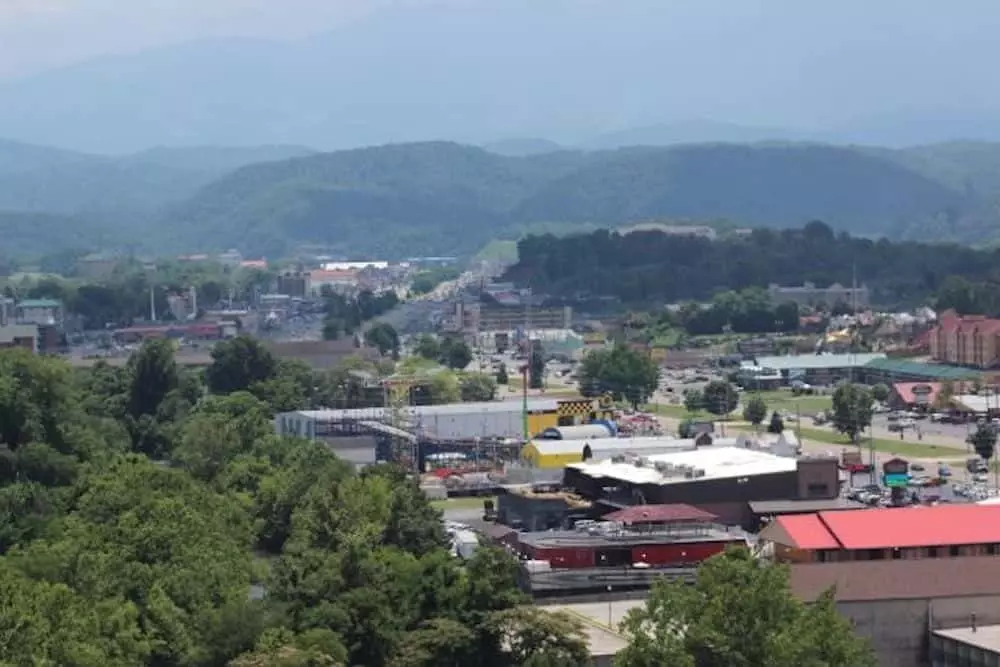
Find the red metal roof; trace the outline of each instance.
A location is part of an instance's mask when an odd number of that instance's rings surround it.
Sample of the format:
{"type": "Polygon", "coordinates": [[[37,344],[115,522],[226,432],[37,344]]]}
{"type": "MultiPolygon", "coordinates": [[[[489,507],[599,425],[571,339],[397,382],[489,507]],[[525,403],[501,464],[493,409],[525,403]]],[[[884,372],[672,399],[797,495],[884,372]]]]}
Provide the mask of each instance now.
{"type": "Polygon", "coordinates": [[[611,521],[616,521],[628,524],[637,523],[662,523],[695,521],[710,522],[716,519],[717,515],[705,511],[689,505],[681,504],[665,504],[663,505],[641,505],[629,507],[606,515],[604,519],[611,521]]]}
{"type": "Polygon", "coordinates": [[[889,508],[855,511],[819,512],[819,518],[844,549],[905,548],[1000,543],[1000,505],[941,505],[933,507],[889,508]]]}
{"type": "Polygon", "coordinates": [[[790,538],[796,548],[805,550],[840,549],[841,545],[820,518],[818,514],[802,514],[800,515],[782,515],[775,518],[775,522],[790,538]]]}
{"type": "Polygon", "coordinates": [[[913,389],[917,387],[926,387],[930,389],[929,393],[925,394],[926,403],[930,405],[935,405],[942,386],[942,383],[926,382],[909,382],[905,383],[897,383],[892,386],[905,404],[914,404],[918,402],[917,396],[913,389]]]}

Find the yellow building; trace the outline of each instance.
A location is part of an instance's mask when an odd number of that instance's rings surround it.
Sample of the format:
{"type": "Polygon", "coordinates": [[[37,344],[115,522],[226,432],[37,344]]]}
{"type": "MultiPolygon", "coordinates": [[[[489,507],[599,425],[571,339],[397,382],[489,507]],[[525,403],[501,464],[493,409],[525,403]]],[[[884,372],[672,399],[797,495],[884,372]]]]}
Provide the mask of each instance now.
{"type": "Polygon", "coordinates": [[[586,459],[586,450],[590,449],[588,442],[584,440],[533,440],[522,449],[521,457],[524,462],[533,467],[553,469],[562,468],[571,463],[580,463],[586,459]]]}

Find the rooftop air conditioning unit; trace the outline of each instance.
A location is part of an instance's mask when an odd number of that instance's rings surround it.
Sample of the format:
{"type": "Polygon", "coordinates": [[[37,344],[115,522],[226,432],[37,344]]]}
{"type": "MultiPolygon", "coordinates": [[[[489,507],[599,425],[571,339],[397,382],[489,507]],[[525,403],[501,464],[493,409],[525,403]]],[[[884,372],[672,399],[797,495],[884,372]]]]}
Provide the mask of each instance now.
{"type": "Polygon", "coordinates": [[[668,472],[668,463],[658,461],[654,463],[654,467],[656,471],[662,474],[668,472]]]}
{"type": "Polygon", "coordinates": [[[693,472],[693,477],[696,478],[701,478],[706,476],[706,472],[704,469],[698,468],[700,469],[695,469],[693,472]]]}
{"type": "Polygon", "coordinates": [[[622,463],[626,462],[627,458],[625,455],[619,454],[611,457],[611,461],[614,463],[622,463]]]}
{"type": "Polygon", "coordinates": [[[642,457],[638,457],[635,461],[635,467],[639,468],[646,467],[649,462],[646,458],[642,457]]]}

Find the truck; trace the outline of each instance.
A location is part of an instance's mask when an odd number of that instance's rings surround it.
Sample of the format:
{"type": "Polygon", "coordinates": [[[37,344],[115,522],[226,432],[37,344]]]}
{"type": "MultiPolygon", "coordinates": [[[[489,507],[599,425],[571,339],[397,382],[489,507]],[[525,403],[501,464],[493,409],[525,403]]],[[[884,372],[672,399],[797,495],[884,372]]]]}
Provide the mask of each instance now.
{"type": "Polygon", "coordinates": [[[840,463],[840,468],[850,473],[868,473],[872,472],[872,467],[869,463],[865,462],[861,452],[855,451],[843,450],[840,463]]]}

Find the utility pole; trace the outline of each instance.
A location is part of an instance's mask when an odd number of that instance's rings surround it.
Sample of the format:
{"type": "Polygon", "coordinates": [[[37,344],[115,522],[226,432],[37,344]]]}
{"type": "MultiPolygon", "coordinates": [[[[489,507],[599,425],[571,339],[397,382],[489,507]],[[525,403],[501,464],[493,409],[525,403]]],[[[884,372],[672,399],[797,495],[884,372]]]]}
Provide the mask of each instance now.
{"type": "Polygon", "coordinates": [[[528,412],[528,391],[530,380],[531,367],[533,359],[532,341],[531,334],[531,298],[531,290],[528,288],[521,292],[525,300],[525,334],[527,338],[527,360],[523,367],[522,388],[522,415],[524,438],[526,443],[530,440],[528,412]]]}

